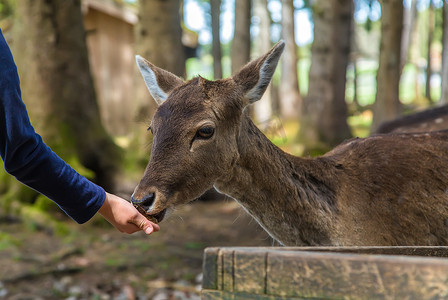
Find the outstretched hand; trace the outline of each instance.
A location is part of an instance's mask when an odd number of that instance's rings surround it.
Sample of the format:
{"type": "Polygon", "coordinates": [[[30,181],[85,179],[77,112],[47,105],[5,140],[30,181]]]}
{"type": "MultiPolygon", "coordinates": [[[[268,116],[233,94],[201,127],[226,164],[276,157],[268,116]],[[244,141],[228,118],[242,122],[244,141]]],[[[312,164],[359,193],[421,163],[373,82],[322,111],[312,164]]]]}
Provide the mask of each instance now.
{"type": "Polygon", "coordinates": [[[141,214],[137,210],[131,203],[115,195],[106,192],[106,198],[104,203],[98,212],[110,223],[117,229],[121,232],[131,234],[138,231],[142,230],[148,235],[152,233],[160,230],[158,225],[149,221],[141,214]]]}

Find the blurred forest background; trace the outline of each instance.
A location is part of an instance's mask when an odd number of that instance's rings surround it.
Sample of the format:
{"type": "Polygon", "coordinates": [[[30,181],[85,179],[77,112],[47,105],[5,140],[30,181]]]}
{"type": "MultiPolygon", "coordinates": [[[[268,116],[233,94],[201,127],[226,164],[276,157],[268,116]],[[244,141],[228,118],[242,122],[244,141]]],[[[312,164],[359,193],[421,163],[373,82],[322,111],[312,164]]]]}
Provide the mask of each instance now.
{"type": "MultiPolygon", "coordinates": [[[[285,39],[287,46],[274,79],[264,98],[252,107],[251,112],[256,122],[276,144],[297,155],[318,155],[352,136],[367,136],[382,123],[402,115],[445,103],[448,95],[448,29],[448,4],[441,0],[408,0],[400,1],[354,0],[333,1],[323,0],[172,0],[168,1],[106,0],[59,1],[29,0],[0,0],[0,24],[18,66],[24,100],[27,105],[32,123],[50,147],[83,174],[112,192],[116,191],[124,181],[137,181],[149,157],[151,136],[144,131],[156,107],[135,67],[135,54],[139,54],[159,66],[187,79],[199,74],[209,79],[228,77],[250,60],[264,53],[279,39],[285,39]]],[[[0,177],[0,191],[3,209],[9,212],[23,211],[23,203],[46,207],[49,202],[2,173],[0,177]]]]}
{"type": "MultiPolygon", "coordinates": [[[[286,48],[273,81],[263,98],[251,108],[251,114],[258,125],[277,145],[296,155],[320,155],[349,137],[368,136],[384,122],[427,108],[446,105],[448,95],[448,2],[440,0],[164,0],[0,0],[0,26],[10,46],[19,71],[23,99],[27,106],[32,124],[48,145],[78,171],[107,189],[128,198],[139,179],[149,158],[151,137],[146,130],[156,106],[135,66],[135,54],[139,54],[158,66],[187,79],[200,75],[211,80],[228,77],[250,60],[266,52],[279,39],[286,40],[286,48]]],[[[55,214],[58,210],[52,202],[20,184],[5,172],[0,172],[0,212],[3,219],[19,218],[32,227],[41,227],[63,232],[68,231],[55,214]]],[[[11,236],[0,232],[0,250],[10,244],[11,236]]]]}

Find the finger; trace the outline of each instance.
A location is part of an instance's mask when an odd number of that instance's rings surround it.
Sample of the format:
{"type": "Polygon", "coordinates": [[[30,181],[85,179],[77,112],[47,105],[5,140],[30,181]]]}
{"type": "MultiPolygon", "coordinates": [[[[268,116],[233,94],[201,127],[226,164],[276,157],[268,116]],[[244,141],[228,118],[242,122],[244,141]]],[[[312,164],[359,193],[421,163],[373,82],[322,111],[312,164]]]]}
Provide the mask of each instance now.
{"type": "Polygon", "coordinates": [[[152,222],[148,221],[147,222],[144,228],[143,229],[144,232],[149,235],[150,234],[153,232],[156,232],[160,230],[160,226],[152,222]]]}
{"type": "Polygon", "coordinates": [[[130,234],[132,234],[136,232],[144,230],[141,226],[139,226],[134,222],[136,221],[130,221],[124,228],[119,231],[127,233],[130,234]]]}
{"type": "Polygon", "coordinates": [[[159,225],[154,223],[150,222],[153,228],[154,232],[156,232],[160,230],[160,229],[159,225]]]}
{"type": "Polygon", "coordinates": [[[139,218],[138,223],[139,224],[135,224],[142,230],[146,229],[144,228],[147,227],[147,223],[148,223],[146,219],[142,218],[139,218]]]}
{"type": "Polygon", "coordinates": [[[141,215],[139,214],[135,220],[133,222],[135,225],[139,227],[139,229],[144,231],[148,235],[155,231],[157,231],[160,229],[159,226],[151,222],[141,215]]]}
{"type": "Polygon", "coordinates": [[[149,235],[150,234],[154,231],[153,227],[150,225],[148,226],[142,230],[146,233],[145,234],[149,235]]]}

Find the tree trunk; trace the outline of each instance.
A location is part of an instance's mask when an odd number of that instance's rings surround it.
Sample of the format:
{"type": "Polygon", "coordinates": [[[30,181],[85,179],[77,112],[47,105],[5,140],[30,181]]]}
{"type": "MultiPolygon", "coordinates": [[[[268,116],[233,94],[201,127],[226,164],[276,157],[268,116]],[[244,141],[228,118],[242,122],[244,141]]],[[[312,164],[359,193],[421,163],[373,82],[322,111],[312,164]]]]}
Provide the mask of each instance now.
{"type": "Polygon", "coordinates": [[[442,52],[442,60],[441,81],[441,92],[440,103],[447,103],[448,97],[448,5],[444,0],[443,7],[443,21],[442,52]]]}
{"type": "Polygon", "coordinates": [[[373,112],[372,131],[374,131],[382,122],[393,119],[401,114],[401,104],[399,100],[399,86],[401,69],[400,66],[401,42],[401,38],[403,23],[403,4],[401,1],[387,0],[381,0],[382,11],[381,30],[380,50],[379,67],[377,75],[377,89],[376,100],[373,107],[373,112]]]}
{"type": "Polygon", "coordinates": [[[211,0],[210,3],[211,12],[212,42],[213,69],[214,71],[214,79],[221,79],[223,75],[222,68],[222,56],[220,36],[220,12],[221,0],[211,0]]]}
{"type": "MultiPolygon", "coordinates": [[[[185,77],[185,58],[184,49],[181,41],[182,35],[180,9],[180,0],[171,0],[167,1],[153,0],[139,0],[139,22],[136,27],[136,53],[144,57],[157,66],[162,68],[178,76],[185,77]]],[[[149,101],[150,96],[142,78],[140,74],[136,71],[137,80],[136,81],[136,100],[142,107],[139,111],[145,122],[155,109],[156,105],[154,101],[149,101]]]]}
{"type": "Polygon", "coordinates": [[[115,174],[119,167],[121,153],[106,132],[101,123],[92,78],[90,73],[80,1],[72,0],[24,0],[17,3],[17,18],[14,29],[15,33],[13,49],[21,78],[23,99],[29,110],[30,119],[37,132],[43,136],[45,142],[60,156],[72,165],[78,160],[85,167],[95,172],[95,181],[107,189],[113,188],[115,174]]]}
{"type": "Polygon", "coordinates": [[[140,19],[137,28],[137,47],[139,54],[158,66],[178,76],[185,76],[185,61],[182,41],[182,35],[180,9],[180,0],[161,1],[159,0],[139,0],[140,14],[140,19]]]}
{"type": "MultiPolygon", "coordinates": [[[[256,56],[259,56],[267,52],[271,48],[270,35],[270,29],[271,21],[270,14],[267,7],[267,0],[254,0],[254,13],[260,20],[258,25],[259,29],[258,35],[255,40],[256,48],[256,56]]],[[[252,105],[255,118],[258,122],[267,122],[271,118],[272,114],[272,107],[273,107],[271,94],[272,92],[271,83],[266,90],[261,100],[256,102],[252,105]]]]}
{"type": "Polygon", "coordinates": [[[426,76],[425,95],[429,102],[432,102],[431,89],[432,66],[431,53],[432,44],[434,35],[435,20],[434,11],[434,4],[432,0],[430,2],[428,14],[428,28],[427,51],[427,61],[426,76]]]}
{"type": "Polygon", "coordinates": [[[231,66],[232,74],[236,73],[239,70],[247,63],[250,61],[251,38],[250,34],[251,16],[251,0],[235,0],[235,14],[234,35],[231,47],[231,53],[232,61],[231,66]]]}
{"type": "Polygon", "coordinates": [[[286,43],[286,47],[282,57],[282,73],[280,86],[281,96],[280,94],[281,104],[280,103],[281,110],[281,114],[284,118],[297,119],[300,115],[302,101],[301,99],[298,81],[298,64],[297,47],[295,42],[294,25],[294,8],[293,1],[287,0],[282,0],[282,36],[286,43]]]}
{"type": "Polygon", "coordinates": [[[401,47],[401,57],[400,68],[402,72],[402,70],[406,64],[408,60],[409,50],[412,43],[412,37],[414,33],[416,27],[417,11],[417,4],[418,0],[411,0],[411,6],[404,11],[404,17],[403,30],[401,47]]]}
{"type": "Polygon", "coordinates": [[[304,105],[300,135],[300,139],[308,150],[324,151],[351,136],[350,129],[347,123],[347,106],[345,99],[346,72],[349,59],[353,22],[354,0],[317,0],[314,6],[314,40],[312,48],[311,66],[309,76],[309,93],[304,105]]]}

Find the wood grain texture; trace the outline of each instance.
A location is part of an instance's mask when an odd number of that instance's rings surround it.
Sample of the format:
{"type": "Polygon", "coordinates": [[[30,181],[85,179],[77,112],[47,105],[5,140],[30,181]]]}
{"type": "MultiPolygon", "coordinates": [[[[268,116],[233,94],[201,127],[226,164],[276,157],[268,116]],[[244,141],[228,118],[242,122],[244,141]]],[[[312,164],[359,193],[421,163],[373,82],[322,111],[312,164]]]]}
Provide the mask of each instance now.
{"type": "Polygon", "coordinates": [[[258,251],[253,251],[249,250],[247,251],[235,251],[234,254],[235,263],[234,270],[234,280],[235,292],[243,292],[257,294],[265,294],[266,280],[267,273],[266,272],[266,263],[267,253],[258,251]]]}
{"type": "Polygon", "coordinates": [[[202,289],[208,289],[215,290],[218,288],[217,281],[218,254],[219,250],[218,248],[208,248],[204,250],[203,270],[203,274],[202,289]]]}
{"type": "Polygon", "coordinates": [[[308,298],[288,297],[284,297],[264,295],[260,295],[244,293],[230,292],[211,290],[201,290],[201,298],[204,300],[300,300],[308,298]]]}
{"type": "Polygon", "coordinates": [[[448,298],[448,260],[443,258],[448,255],[448,247],[316,247],[288,248],[215,248],[206,250],[204,258],[204,280],[203,299],[296,299],[315,298],[338,299],[441,299],[448,298]]]}
{"type": "Polygon", "coordinates": [[[232,249],[222,248],[219,253],[219,257],[221,258],[222,268],[222,290],[229,291],[233,291],[234,289],[234,250],[232,249]]]}

